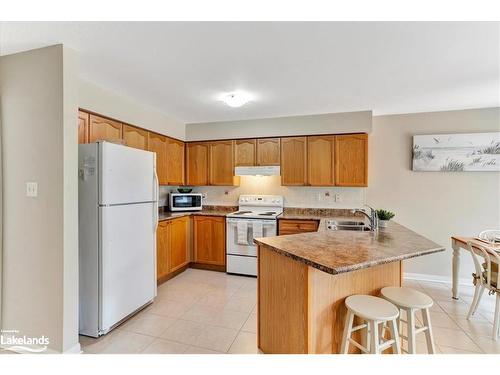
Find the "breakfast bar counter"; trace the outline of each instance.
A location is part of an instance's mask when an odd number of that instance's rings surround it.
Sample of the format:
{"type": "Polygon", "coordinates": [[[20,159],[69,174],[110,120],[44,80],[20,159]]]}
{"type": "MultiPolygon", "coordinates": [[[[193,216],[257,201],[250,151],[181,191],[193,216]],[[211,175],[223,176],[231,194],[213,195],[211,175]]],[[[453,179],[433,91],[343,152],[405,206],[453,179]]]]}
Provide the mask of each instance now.
{"type": "Polygon", "coordinates": [[[402,260],[426,255],[446,250],[445,248],[395,222],[390,222],[388,227],[375,232],[365,231],[330,231],[320,224],[318,232],[255,239],[258,249],[258,347],[265,353],[339,353],[346,310],[343,302],[347,296],[355,294],[378,295],[382,287],[389,286],[400,286],[402,282],[402,260]]]}

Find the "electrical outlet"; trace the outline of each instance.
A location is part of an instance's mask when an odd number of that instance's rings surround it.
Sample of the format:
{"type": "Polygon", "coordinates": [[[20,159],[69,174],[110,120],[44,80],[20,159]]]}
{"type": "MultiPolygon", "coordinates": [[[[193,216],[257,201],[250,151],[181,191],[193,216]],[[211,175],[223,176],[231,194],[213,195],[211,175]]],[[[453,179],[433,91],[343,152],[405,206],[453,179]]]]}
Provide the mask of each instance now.
{"type": "Polygon", "coordinates": [[[202,199],[206,199],[207,197],[207,193],[202,193],[202,199]]]}
{"type": "Polygon", "coordinates": [[[38,193],[38,186],[37,182],[27,182],[26,185],[26,196],[29,197],[37,197],[38,193]]]}
{"type": "Polygon", "coordinates": [[[324,195],[326,196],[324,197],[328,197],[327,198],[331,196],[329,195],[331,195],[329,191],[326,191],[324,195]]]}
{"type": "Polygon", "coordinates": [[[337,193],[338,194],[335,194],[334,198],[335,202],[341,202],[342,200],[341,195],[337,193]]]}

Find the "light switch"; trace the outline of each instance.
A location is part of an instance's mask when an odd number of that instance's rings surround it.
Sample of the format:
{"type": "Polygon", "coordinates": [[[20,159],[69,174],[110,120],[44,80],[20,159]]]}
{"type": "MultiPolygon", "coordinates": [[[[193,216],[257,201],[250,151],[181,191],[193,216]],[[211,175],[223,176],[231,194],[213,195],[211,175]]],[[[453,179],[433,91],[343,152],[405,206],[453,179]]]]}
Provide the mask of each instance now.
{"type": "Polygon", "coordinates": [[[26,185],[26,196],[29,197],[37,197],[38,193],[38,183],[36,182],[27,182],[26,185]]]}

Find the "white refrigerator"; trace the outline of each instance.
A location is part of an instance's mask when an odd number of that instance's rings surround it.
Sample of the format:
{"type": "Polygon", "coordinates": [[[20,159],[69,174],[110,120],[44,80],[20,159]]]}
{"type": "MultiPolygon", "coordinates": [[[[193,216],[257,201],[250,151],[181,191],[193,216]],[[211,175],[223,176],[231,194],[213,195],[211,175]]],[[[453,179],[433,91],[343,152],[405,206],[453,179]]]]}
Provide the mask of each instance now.
{"type": "Polygon", "coordinates": [[[106,142],[79,145],[79,334],[95,337],[106,334],[125,318],[152,301],[156,295],[156,233],[158,217],[158,183],[155,166],[155,153],[106,142]]]}

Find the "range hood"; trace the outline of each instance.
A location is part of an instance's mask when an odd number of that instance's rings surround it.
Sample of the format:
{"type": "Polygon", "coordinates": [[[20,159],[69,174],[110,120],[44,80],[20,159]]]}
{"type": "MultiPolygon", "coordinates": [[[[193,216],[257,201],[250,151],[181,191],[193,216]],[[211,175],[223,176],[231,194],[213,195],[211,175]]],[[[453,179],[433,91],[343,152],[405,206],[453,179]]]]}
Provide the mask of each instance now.
{"type": "Polygon", "coordinates": [[[238,176],[276,176],[280,175],[280,166],[249,166],[247,167],[235,167],[235,175],[238,176]]]}

